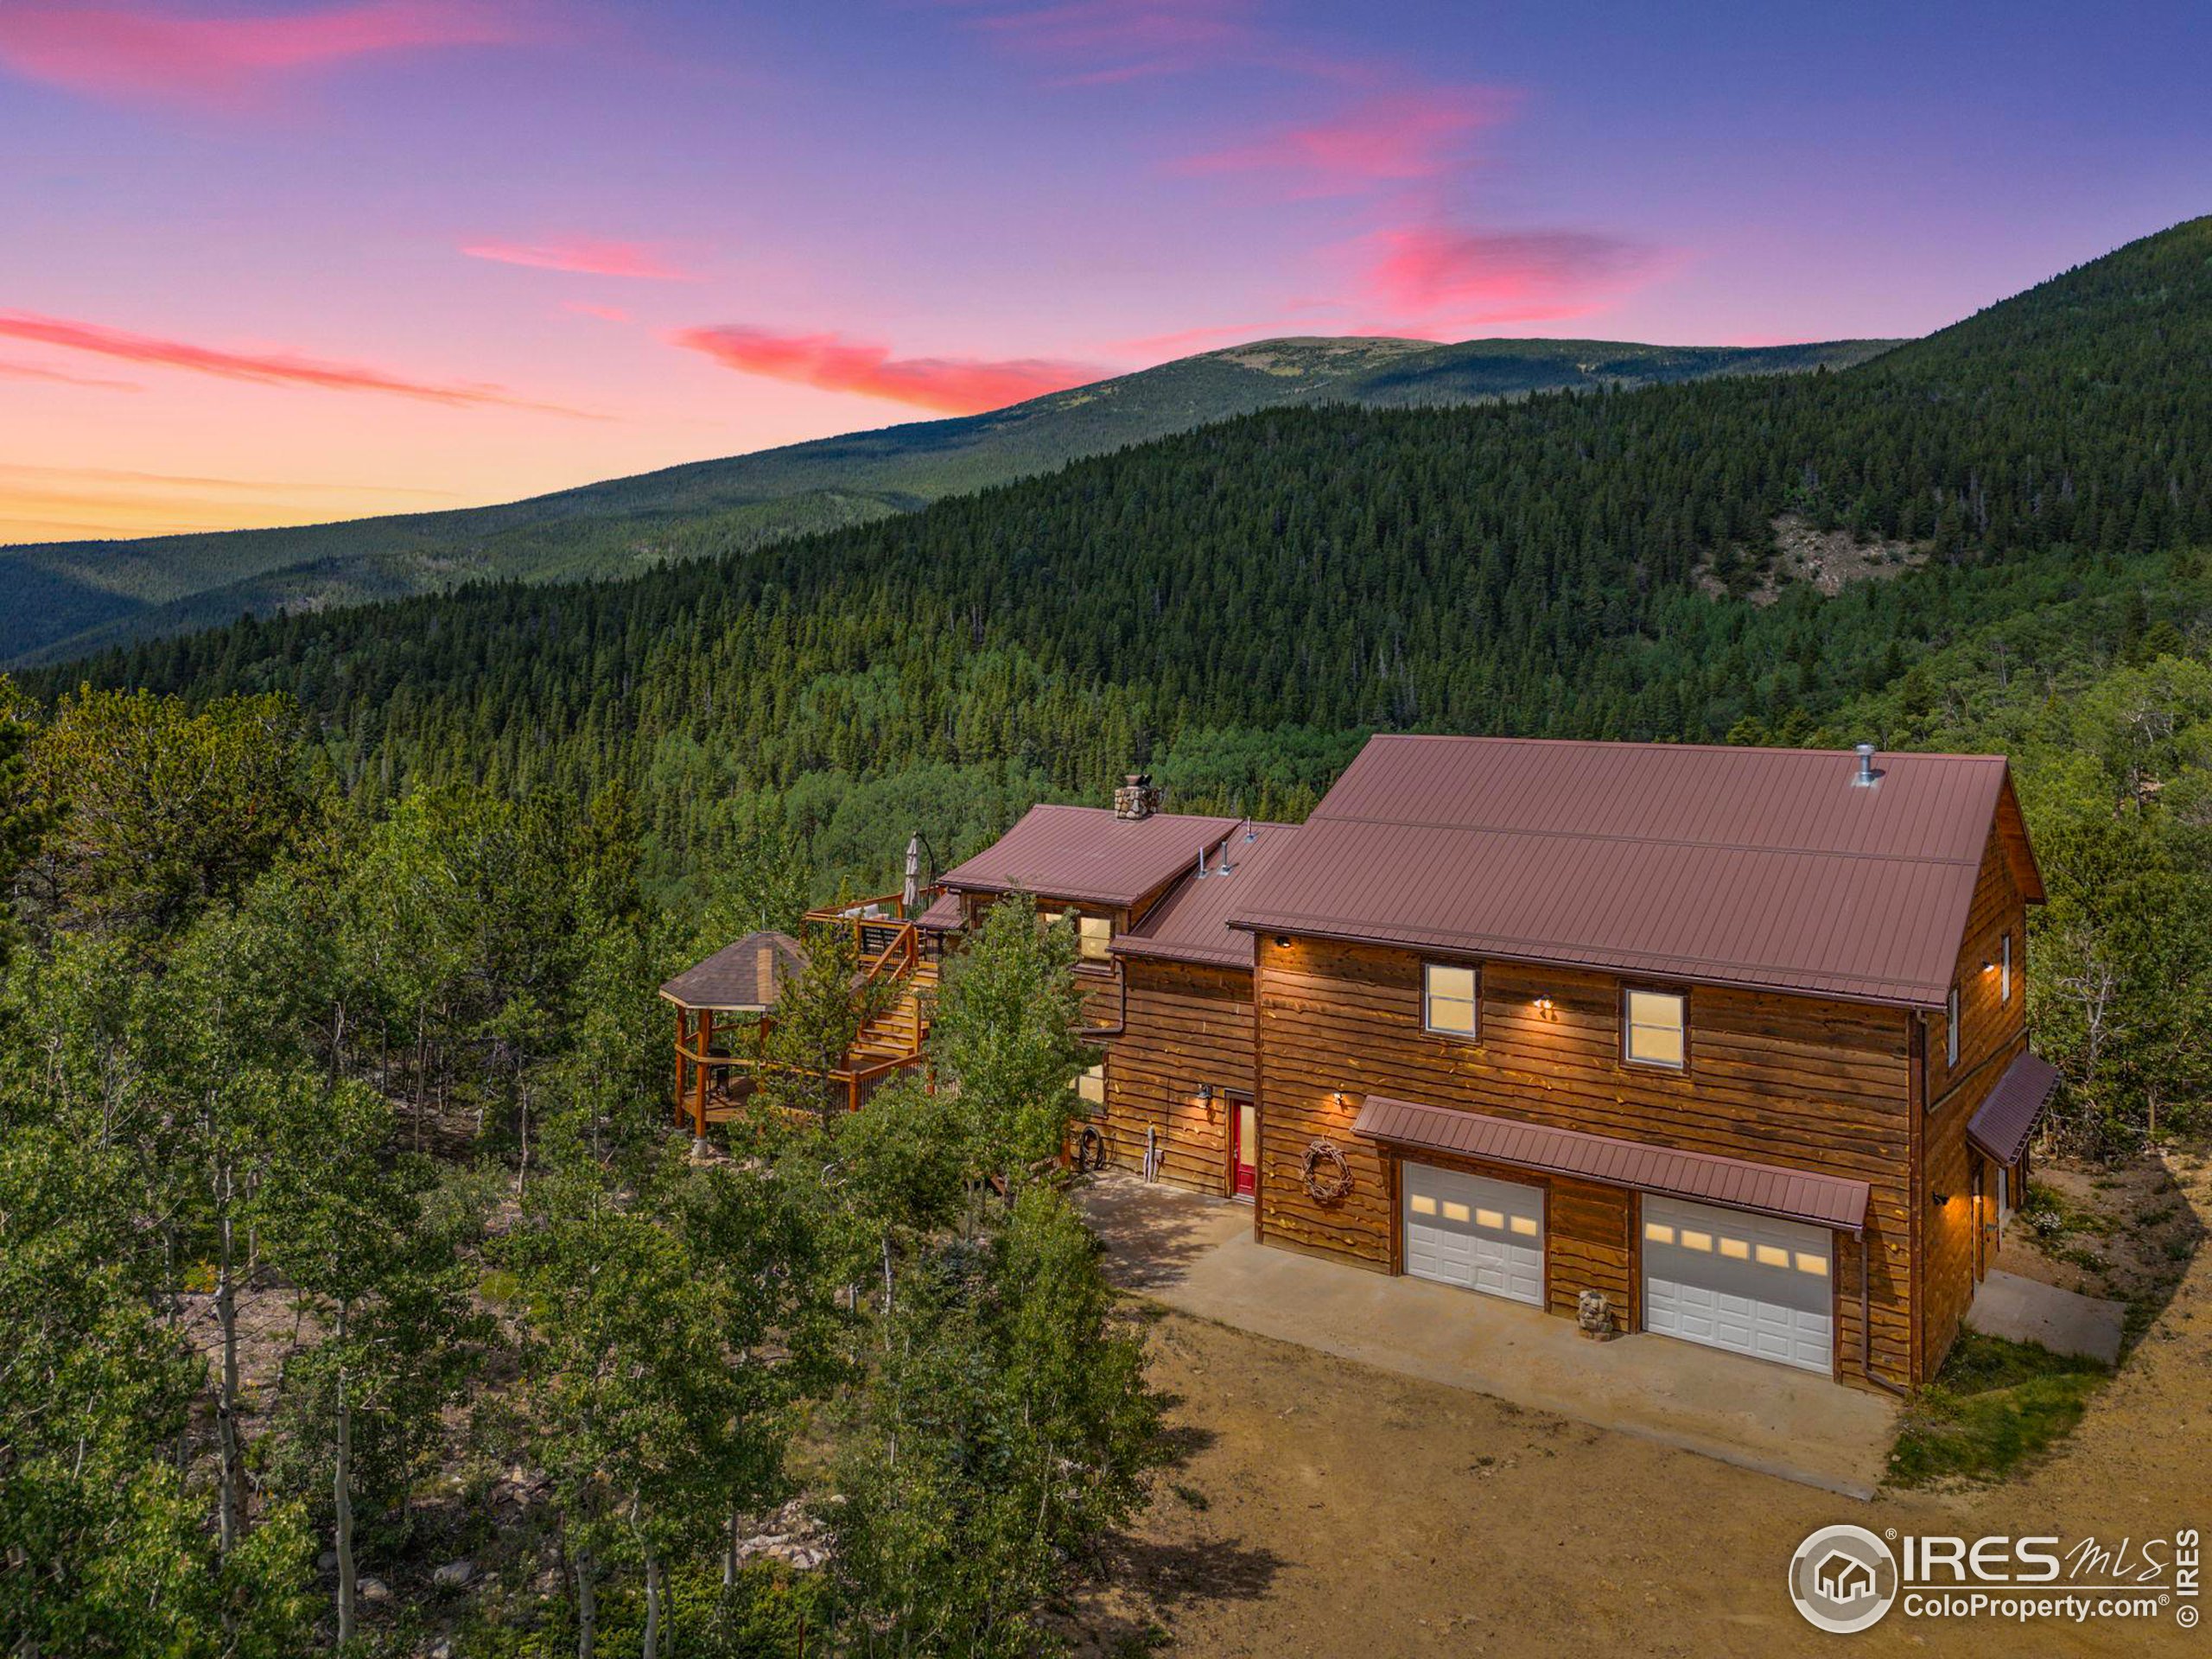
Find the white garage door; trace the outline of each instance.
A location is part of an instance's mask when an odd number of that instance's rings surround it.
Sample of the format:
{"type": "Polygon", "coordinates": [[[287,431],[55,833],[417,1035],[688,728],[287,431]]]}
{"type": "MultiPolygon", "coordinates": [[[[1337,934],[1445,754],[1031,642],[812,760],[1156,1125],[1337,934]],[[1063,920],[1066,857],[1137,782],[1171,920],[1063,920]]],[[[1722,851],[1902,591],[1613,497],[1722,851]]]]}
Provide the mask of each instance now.
{"type": "Polygon", "coordinates": [[[1407,1273],[1540,1306],[1544,1297],[1543,1192],[1541,1188],[1478,1177],[1409,1161],[1402,1166],[1404,1261],[1407,1273]]]}
{"type": "Polygon", "coordinates": [[[1833,1234],[1823,1229],[1648,1194],[1642,1200],[1645,1329],[1822,1373],[1833,1370],[1833,1234]]]}

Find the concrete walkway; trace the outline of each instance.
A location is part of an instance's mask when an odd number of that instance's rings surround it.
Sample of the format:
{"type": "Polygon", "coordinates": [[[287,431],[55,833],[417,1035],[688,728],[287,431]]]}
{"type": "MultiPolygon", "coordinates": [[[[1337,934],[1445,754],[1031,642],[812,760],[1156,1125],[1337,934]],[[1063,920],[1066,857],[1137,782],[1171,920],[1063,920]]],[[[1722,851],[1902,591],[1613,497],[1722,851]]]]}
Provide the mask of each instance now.
{"type": "Polygon", "coordinates": [[[2013,1274],[1991,1268],[1978,1289],[1966,1317],[1968,1326],[1984,1334],[2012,1341],[2036,1343],[2055,1353],[2088,1357],[2112,1366],[2117,1363],[2122,1343],[2126,1310],[2126,1303],[2087,1296],[2013,1274]]]}
{"type": "Polygon", "coordinates": [[[1599,1343],[1581,1336],[1573,1321],[1477,1293],[1411,1278],[1386,1276],[1257,1244],[1249,1207],[1108,1173],[1082,1193],[1084,1211],[1109,1248],[1109,1270],[1121,1286],[1178,1311],[1397,1373],[1474,1391],[1852,1497],[1870,1497],[1883,1472],[1897,1427],[1897,1402],[1804,1372],[1659,1337],[1637,1336],[1599,1343]]]}

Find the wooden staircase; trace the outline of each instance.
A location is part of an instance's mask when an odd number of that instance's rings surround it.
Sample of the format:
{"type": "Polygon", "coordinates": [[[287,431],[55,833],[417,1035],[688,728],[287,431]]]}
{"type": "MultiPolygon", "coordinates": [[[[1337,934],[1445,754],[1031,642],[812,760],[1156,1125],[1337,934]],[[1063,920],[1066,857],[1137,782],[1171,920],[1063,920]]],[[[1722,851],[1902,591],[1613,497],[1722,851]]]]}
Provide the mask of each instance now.
{"type": "Polygon", "coordinates": [[[888,1062],[909,1060],[921,1054],[926,1042],[932,1004],[938,981],[938,963],[926,959],[915,961],[898,979],[898,994],[891,1006],[863,1025],[848,1054],[848,1069],[861,1072],[888,1062]]]}

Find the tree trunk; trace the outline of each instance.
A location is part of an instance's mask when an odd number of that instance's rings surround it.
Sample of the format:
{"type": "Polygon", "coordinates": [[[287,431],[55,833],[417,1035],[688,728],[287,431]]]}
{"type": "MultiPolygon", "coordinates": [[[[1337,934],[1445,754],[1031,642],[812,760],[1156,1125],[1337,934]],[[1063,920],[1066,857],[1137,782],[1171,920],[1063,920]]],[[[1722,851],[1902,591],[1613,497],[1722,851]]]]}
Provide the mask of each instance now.
{"type": "MultiPolygon", "coordinates": [[[[346,1370],[341,1365],[338,1373],[337,1429],[334,1491],[338,1580],[337,1598],[338,1641],[341,1647],[353,1637],[355,1624],[356,1569],[353,1551],[353,1519],[350,1494],[350,1406],[346,1370]]],[[[346,1319],[341,1310],[338,1326],[340,1340],[344,1341],[346,1319]]]]}
{"type": "Polygon", "coordinates": [[[219,1493],[219,1542],[221,1555],[227,1560],[238,1541],[240,1524],[240,1490],[243,1471],[236,1417],[239,1389],[232,1222],[228,1207],[230,1177],[226,1169],[223,1175],[225,1208],[220,1224],[220,1258],[216,1297],[222,1352],[217,1403],[220,1470],[219,1493]]]}
{"type": "Polygon", "coordinates": [[[741,1510],[734,1503],[729,1512],[727,1548],[723,1562],[722,1582],[726,1590],[734,1587],[738,1574],[741,1510]]]}
{"type": "Polygon", "coordinates": [[[659,1659],[659,1639],[662,1605],[661,1567],[658,1554],[648,1548],[644,1554],[645,1588],[645,1616],[640,1659],[659,1659]]]}
{"type": "Polygon", "coordinates": [[[592,1576],[593,1564],[588,1549],[579,1549],[576,1554],[575,1566],[577,1585],[577,1621],[578,1659],[594,1659],[595,1649],[595,1590],[592,1576]]]}

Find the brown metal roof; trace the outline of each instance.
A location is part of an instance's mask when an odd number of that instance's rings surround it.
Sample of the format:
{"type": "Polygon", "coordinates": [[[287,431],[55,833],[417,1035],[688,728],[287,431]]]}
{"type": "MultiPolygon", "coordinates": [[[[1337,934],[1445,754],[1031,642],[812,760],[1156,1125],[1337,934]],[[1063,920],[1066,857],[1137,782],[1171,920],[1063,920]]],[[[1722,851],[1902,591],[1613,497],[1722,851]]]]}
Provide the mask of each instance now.
{"type": "Polygon", "coordinates": [[[1410,1150],[1441,1153],[1575,1177],[1854,1232],[1862,1230],[1870,1192],[1866,1182],[1518,1122],[1456,1109],[1433,1107],[1378,1096],[1368,1096],[1353,1125],[1354,1134],[1410,1150]]]}
{"type": "Polygon", "coordinates": [[[760,1012],[773,1005],[779,984],[804,969],[807,959],[804,950],[796,939],[779,931],[760,931],[747,934],[661,986],[660,995],[684,1008],[732,1012],[760,1012]]]}
{"type": "Polygon", "coordinates": [[[995,843],[939,878],[947,889],[986,893],[1025,892],[1041,897],[1116,906],[1128,906],[1156,892],[1196,861],[1199,850],[1215,846],[1242,824],[1239,819],[1155,813],[1141,819],[1122,819],[1109,810],[1045,804],[1033,807],[995,843]]]}
{"type": "Polygon", "coordinates": [[[2002,757],[1883,753],[1872,787],[1853,785],[1858,758],[1849,752],[1394,735],[1374,737],[1318,807],[1292,848],[1245,892],[1229,924],[1254,931],[1297,933],[1919,1007],[1942,1007],[1955,964],[1980,860],[1993,823],[2001,828],[2028,898],[2042,898],[2002,757]]]}
{"type": "Polygon", "coordinates": [[[1227,852],[1227,873],[1217,870],[1202,880],[1190,869],[1133,931],[1116,938],[1110,948],[1117,955],[1250,969],[1254,961],[1254,935],[1226,925],[1228,913],[1298,834],[1298,825],[1255,823],[1231,835],[1213,856],[1227,852]]]}
{"type": "Polygon", "coordinates": [[[2012,1063],[1968,1122],[1966,1131],[1968,1140],[2001,1166],[2017,1166],[2042,1115],[2062,1077],[2056,1067],[2024,1050],[2012,1063]]]}
{"type": "Polygon", "coordinates": [[[959,893],[948,892],[938,894],[915,919],[916,927],[926,931],[940,932],[956,930],[963,924],[964,908],[959,893]]]}

